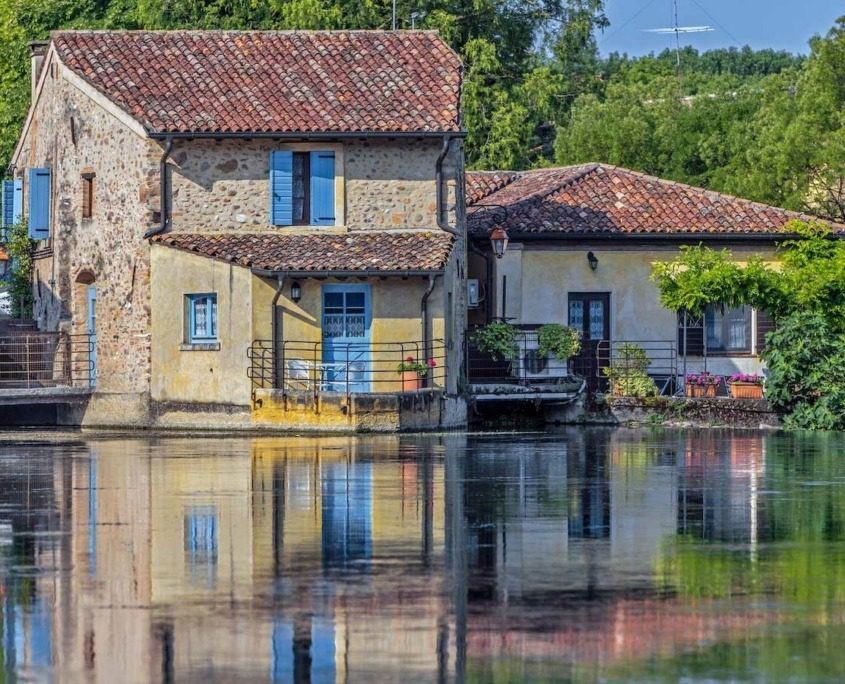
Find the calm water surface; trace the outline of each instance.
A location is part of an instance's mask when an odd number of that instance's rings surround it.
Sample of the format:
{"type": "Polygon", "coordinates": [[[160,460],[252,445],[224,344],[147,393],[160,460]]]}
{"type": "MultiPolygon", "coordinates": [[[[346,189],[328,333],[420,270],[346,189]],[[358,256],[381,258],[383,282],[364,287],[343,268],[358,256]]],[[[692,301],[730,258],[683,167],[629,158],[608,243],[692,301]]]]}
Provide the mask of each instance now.
{"type": "Polygon", "coordinates": [[[710,682],[842,682],[845,669],[845,435],[805,436],[714,431],[684,432],[573,430],[546,434],[214,439],[0,435],[0,682],[308,682],[433,681],[710,682]]]}

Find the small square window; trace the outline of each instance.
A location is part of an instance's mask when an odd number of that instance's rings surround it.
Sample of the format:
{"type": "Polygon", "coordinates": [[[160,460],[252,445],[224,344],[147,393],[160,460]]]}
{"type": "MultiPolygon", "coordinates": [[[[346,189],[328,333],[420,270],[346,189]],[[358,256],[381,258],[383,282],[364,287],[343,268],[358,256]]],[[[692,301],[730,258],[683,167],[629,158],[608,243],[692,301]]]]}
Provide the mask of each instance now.
{"type": "Polygon", "coordinates": [[[187,343],[204,343],[217,341],[217,304],[216,293],[194,294],[187,296],[188,313],[187,343]]]}

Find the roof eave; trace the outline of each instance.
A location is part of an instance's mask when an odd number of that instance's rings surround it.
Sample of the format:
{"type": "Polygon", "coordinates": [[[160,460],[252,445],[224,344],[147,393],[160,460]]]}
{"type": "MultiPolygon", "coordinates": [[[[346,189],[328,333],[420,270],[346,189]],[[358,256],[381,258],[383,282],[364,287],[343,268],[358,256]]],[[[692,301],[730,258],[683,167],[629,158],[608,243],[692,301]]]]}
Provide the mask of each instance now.
{"type": "MultiPolygon", "coordinates": [[[[801,235],[794,233],[632,233],[627,234],[611,233],[571,232],[523,233],[509,231],[509,238],[511,242],[547,242],[570,241],[625,242],[642,241],[689,242],[741,242],[745,241],[754,242],[780,242],[786,240],[801,239],[801,235]]],[[[470,239],[483,242],[490,241],[486,234],[470,233],[470,239]]],[[[840,239],[845,236],[835,233],[832,237],[840,239]]]]}
{"type": "Polygon", "coordinates": [[[165,132],[148,132],[149,137],[156,140],[179,139],[270,139],[309,140],[379,138],[434,138],[439,139],[447,136],[454,138],[465,138],[467,133],[464,129],[455,131],[322,131],[300,132],[219,132],[197,131],[165,132]]]}
{"type": "Polygon", "coordinates": [[[280,270],[256,268],[251,268],[252,273],[260,277],[277,278],[281,277],[302,278],[348,278],[353,277],[357,278],[370,277],[400,277],[404,278],[415,277],[425,277],[443,275],[445,269],[419,270],[379,270],[375,269],[342,271],[338,270],[280,270]]]}

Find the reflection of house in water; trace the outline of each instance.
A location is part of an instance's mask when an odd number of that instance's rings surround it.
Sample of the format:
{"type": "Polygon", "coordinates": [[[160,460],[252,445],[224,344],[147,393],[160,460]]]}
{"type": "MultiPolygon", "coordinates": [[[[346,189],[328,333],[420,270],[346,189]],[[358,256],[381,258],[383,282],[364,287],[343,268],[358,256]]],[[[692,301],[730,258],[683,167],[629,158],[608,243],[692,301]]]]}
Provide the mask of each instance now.
{"type": "Polygon", "coordinates": [[[761,474],[762,438],[644,437],[641,433],[584,429],[553,434],[526,443],[519,437],[357,437],[232,439],[201,443],[191,440],[102,440],[37,467],[39,477],[1,487],[0,502],[27,511],[28,502],[7,502],[8,497],[34,491],[42,514],[13,520],[15,531],[40,530],[70,534],[14,536],[29,564],[44,569],[27,598],[10,600],[9,581],[4,582],[4,650],[29,669],[50,661],[79,680],[109,681],[194,680],[330,681],[384,679],[464,678],[467,664],[508,656],[547,658],[587,664],[663,651],[744,627],[740,618],[692,614],[655,580],[668,543],[680,532],[743,530],[758,517],[751,481],[761,474]],[[707,505],[692,505],[697,494],[707,505]]]}
{"type": "Polygon", "coordinates": [[[680,464],[678,499],[678,533],[712,541],[737,542],[757,542],[763,533],[761,527],[764,517],[759,504],[759,492],[765,465],[765,440],[757,433],[732,433],[728,436],[721,432],[701,431],[686,435],[683,460],[680,464]]]}

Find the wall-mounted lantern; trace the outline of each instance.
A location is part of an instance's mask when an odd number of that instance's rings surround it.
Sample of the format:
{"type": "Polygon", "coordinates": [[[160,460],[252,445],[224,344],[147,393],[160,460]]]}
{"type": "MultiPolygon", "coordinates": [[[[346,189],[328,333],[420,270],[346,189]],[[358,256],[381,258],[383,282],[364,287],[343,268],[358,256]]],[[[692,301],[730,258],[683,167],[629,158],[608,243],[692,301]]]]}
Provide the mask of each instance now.
{"type": "Polygon", "coordinates": [[[509,236],[505,230],[501,228],[495,228],[490,234],[490,241],[494,253],[498,259],[502,258],[506,252],[509,240],[509,236]]]}
{"type": "Polygon", "coordinates": [[[587,259],[589,263],[590,269],[594,271],[598,268],[598,259],[591,250],[587,254],[587,259]]]}
{"type": "Polygon", "coordinates": [[[291,283],[290,290],[290,296],[291,300],[295,303],[299,302],[301,298],[301,285],[295,281],[291,283]]]}

